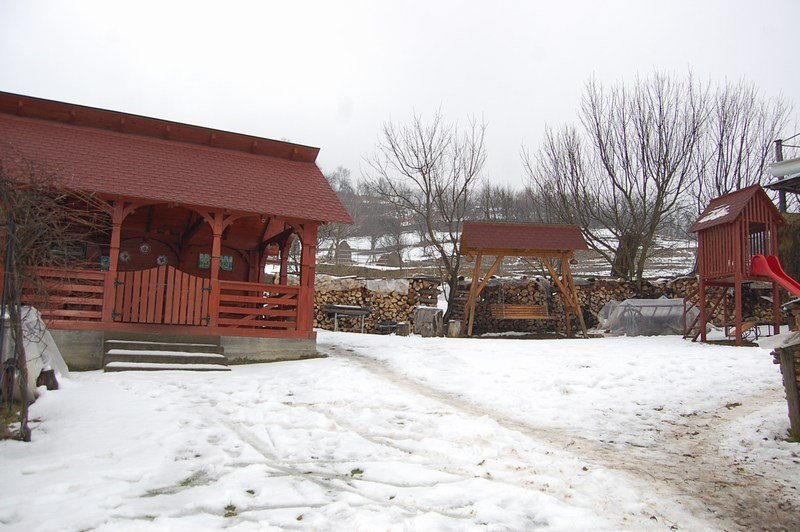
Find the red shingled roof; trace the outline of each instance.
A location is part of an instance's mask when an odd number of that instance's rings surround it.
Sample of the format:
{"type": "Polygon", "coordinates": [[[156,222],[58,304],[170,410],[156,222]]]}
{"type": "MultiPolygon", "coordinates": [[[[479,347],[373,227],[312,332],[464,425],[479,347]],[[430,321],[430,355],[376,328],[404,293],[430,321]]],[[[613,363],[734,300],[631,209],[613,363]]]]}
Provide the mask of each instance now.
{"type": "Polygon", "coordinates": [[[535,224],[468,221],[464,223],[462,235],[462,252],[477,251],[485,249],[533,250],[554,251],[583,250],[587,249],[587,245],[579,227],[574,225],[535,224]]]}
{"type": "Polygon", "coordinates": [[[771,206],[777,220],[783,221],[780,213],[760,185],[756,184],[713,199],[694,223],[689,229],[689,232],[695,232],[719,225],[732,222],[737,219],[744,209],[754,198],[759,197],[771,206]]]}
{"type": "MultiPolygon", "coordinates": [[[[66,186],[95,193],[162,202],[172,202],[195,206],[218,208],[324,222],[352,223],[352,219],[314,162],[308,162],[310,152],[315,156],[315,149],[285,143],[288,153],[302,151],[303,161],[204,145],[185,141],[168,140],[92,127],[74,125],[58,121],[6,114],[9,110],[0,106],[0,142],[9,145],[23,157],[61,176],[66,186]]],[[[127,115],[35,99],[33,103],[44,102],[52,107],[60,105],[121,116],[127,115]]],[[[253,137],[222,132],[228,142],[240,140],[252,143],[253,137]]],[[[263,139],[271,148],[281,149],[281,142],[263,139]]],[[[184,126],[194,133],[205,129],[195,126],[184,126]]],[[[162,122],[129,115],[135,119],[151,121],[154,125],[162,122]]],[[[209,138],[214,138],[214,130],[209,130],[209,138]]]]}

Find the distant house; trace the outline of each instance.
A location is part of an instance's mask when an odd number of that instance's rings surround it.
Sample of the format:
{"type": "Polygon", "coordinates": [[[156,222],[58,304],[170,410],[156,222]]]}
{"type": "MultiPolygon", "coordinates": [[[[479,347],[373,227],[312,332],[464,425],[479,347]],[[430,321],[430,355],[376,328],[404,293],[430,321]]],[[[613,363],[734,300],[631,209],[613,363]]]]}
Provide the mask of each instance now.
{"type": "Polygon", "coordinates": [[[0,92],[0,141],[28,160],[60,175],[65,188],[93,192],[104,201],[111,220],[107,235],[98,237],[81,251],[86,267],[72,272],[43,272],[51,277],[54,295],[48,308],[41,309],[70,365],[82,368],[100,367],[104,340],[117,337],[146,339],[177,337],[220,342],[229,357],[275,353],[284,358],[314,352],[313,309],[315,264],[318,226],[327,222],[353,222],[315,163],[319,149],[306,146],[123,113],[0,92]],[[290,248],[297,239],[302,245],[299,286],[288,284],[287,263],[290,248]],[[264,283],[264,266],[267,261],[281,264],[274,284],[264,283]]]}

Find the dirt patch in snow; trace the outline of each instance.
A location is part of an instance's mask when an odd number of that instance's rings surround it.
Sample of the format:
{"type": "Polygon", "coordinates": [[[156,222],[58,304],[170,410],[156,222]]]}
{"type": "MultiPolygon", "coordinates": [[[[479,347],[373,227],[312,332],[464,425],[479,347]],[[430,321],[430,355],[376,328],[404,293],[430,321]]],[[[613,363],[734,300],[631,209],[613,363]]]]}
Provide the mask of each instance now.
{"type": "Polygon", "coordinates": [[[592,464],[620,472],[629,477],[632,483],[656,494],[657,498],[670,503],[677,503],[691,514],[706,519],[725,530],[797,530],[800,525],[800,504],[795,486],[785,481],[762,474],[757,463],[743,461],[725,452],[719,442],[729,436],[731,424],[774,402],[774,394],[747,397],[714,411],[700,411],[680,416],[681,422],[663,425],[656,432],[653,443],[645,446],[622,442],[593,440],[572,432],[539,427],[455,395],[440,391],[394,370],[385,364],[371,358],[359,355],[352,350],[326,346],[328,354],[349,359],[374,374],[422,396],[439,401],[456,410],[477,417],[488,416],[506,429],[517,431],[534,440],[569,452],[592,464]]]}

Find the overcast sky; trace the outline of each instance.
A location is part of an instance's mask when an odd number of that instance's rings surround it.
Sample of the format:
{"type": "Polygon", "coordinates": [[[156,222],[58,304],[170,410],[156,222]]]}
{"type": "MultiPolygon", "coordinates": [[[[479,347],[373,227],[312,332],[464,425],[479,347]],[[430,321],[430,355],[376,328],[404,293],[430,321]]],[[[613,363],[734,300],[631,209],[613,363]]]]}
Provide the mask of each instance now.
{"type": "Polygon", "coordinates": [[[449,1],[299,2],[235,2],[64,1],[0,0],[0,90],[168,119],[321,147],[318,163],[326,171],[342,165],[359,175],[363,157],[373,151],[380,126],[385,120],[406,121],[415,112],[427,117],[440,107],[446,119],[463,121],[472,114],[488,122],[488,176],[494,183],[522,184],[521,146],[535,148],[546,126],[573,122],[585,80],[594,75],[602,81],[629,80],[657,69],[683,76],[690,68],[700,80],[749,79],[768,96],[782,95],[796,107],[787,136],[796,132],[800,90],[797,24],[800,19],[800,1],[633,1],[463,2],[449,1]]]}

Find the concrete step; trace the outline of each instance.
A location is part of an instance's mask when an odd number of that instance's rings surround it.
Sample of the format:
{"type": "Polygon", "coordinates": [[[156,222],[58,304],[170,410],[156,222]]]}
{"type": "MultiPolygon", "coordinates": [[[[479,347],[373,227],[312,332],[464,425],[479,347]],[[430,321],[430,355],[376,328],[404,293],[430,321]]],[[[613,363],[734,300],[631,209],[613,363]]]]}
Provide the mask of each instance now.
{"type": "Polygon", "coordinates": [[[120,350],[161,351],[193,352],[202,353],[215,353],[220,354],[224,353],[224,348],[218,344],[206,343],[191,343],[160,341],[122,340],[115,339],[113,340],[105,340],[104,344],[106,352],[110,350],[120,350]]]}
{"type": "Polygon", "coordinates": [[[170,370],[177,371],[230,371],[230,368],[221,364],[197,364],[177,363],[179,364],[167,363],[137,362],[110,362],[105,365],[104,372],[137,371],[166,371],[170,370]]]}
{"type": "Polygon", "coordinates": [[[176,351],[152,349],[154,350],[131,349],[122,349],[114,348],[106,351],[104,360],[106,364],[113,362],[155,363],[176,364],[216,364],[227,365],[228,359],[220,353],[208,352],[176,351]]]}

